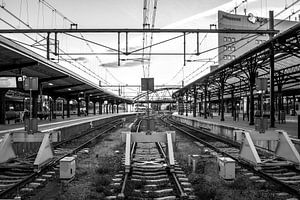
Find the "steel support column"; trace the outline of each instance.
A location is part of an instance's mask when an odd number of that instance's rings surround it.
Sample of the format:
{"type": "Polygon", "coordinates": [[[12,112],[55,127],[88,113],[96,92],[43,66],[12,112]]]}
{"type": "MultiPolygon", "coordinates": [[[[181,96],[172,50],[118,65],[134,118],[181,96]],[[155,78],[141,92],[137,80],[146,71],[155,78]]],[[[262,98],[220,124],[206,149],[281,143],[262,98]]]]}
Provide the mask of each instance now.
{"type": "Polygon", "coordinates": [[[211,108],[212,108],[211,101],[211,93],[212,92],[208,91],[208,104],[209,102],[208,108],[209,116],[212,117],[213,115],[211,108]]]}
{"type": "Polygon", "coordinates": [[[249,82],[250,98],[249,106],[250,110],[249,115],[250,120],[249,121],[249,125],[254,125],[254,95],[255,79],[255,74],[253,73],[250,74],[249,82]]]}
{"type": "Polygon", "coordinates": [[[38,116],[38,91],[32,91],[32,118],[35,118],[35,120],[38,116]]]}
{"type": "MultiPolygon", "coordinates": [[[[274,85],[274,80],[275,82],[274,75],[275,68],[274,61],[274,43],[271,43],[270,50],[269,61],[270,59],[270,127],[275,127],[275,111],[274,102],[275,98],[274,85]]],[[[274,30],[274,16],[273,11],[269,11],[269,28],[270,30],[274,30]]],[[[269,34],[271,40],[273,38],[274,34],[269,34]]]]}
{"type": "Polygon", "coordinates": [[[220,87],[220,91],[221,103],[220,108],[221,106],[221,116],[220,121],[224,121],[225,120],[224,117],[224,113],[225,109],[224,108],[224,94],[225,82],[222,81],[220,84],[221,84],[220,87]]]}
{"type": "Polygon", "coordinates": [[[53,101],[53,107],[51,108],[53,108],[51,113],[52,115],[52,119],[56,119],[56,112],[57,108],[56,103],[57,97],[52,97],[53,101]]]}
{"type": "Polygon", "coordinates": [[[77,98],[77,116],[80,116],[80,100],[81,99],[77,98]]]}
{"type": "Polygon", "coordinates": [[[47,38],[46,39],[47,43],[46,46],[47,44],[46,49],[46,56],[47,60],[50,60],[50,32],[47,33],[47,38]]]}
{"type": "Polygon", "coordinates": [[[220,89],[218,92],[218,116],[220,116],[221,112],[221,106],[220,93],[220,89]]]}
{"type": "Polygon", "coordinates": [[[68,98],[66,98],[67,104],[67,118],[70,118],[70,99],[68,98]]]}
{"type": "Polygon", "coordinates": [[[186,116],[188,116],[188,93],[186,91],[186,116]]]}
{"type": "Polygon", "coordinates": [[[6,89],[0,89],[0,124],[5,124],[5,114],[6,110],[5,106],[6,104],[5,95],[8,90],[6,89]]]}
{"type": "Polygon", "coordinates": [[[201,118],[202,112],[203,98],[203,92],[202,92],[200,97],[201,99],[200,98],[200,103],[199,110],[200,116],[201,118]]]}
{"type": "Polygon", "coordinates": [[[102,107],[103,101],[99,101],[98,104],[99,102],[99,114],[102,115],[102,107]]]}
{"type": "Polygon", "coordinates": [[[66,100],[62,99],[63,103],[62,101],[62,119],[66,118],[65,117],[64,111],[65,109],[65,105],[64,107],[65,103],[65,101],[66,100]]]}
{"type": "Polygon", "coordinates": [[[207,119],[207,83],[204,88],[204,119],[207,119]]]}
{"type": "Polygon", "coordinates": [[[193,117],[196,117],[196,113],[197,103],[197,90],[195,85],[194,87],[193,90],[194,88],[194,93],[193,98],[194,96],[193,110],[193,117]]]}
{"type": "Polygon", "coordinates": [[[293,113],[290,114],[293,116],[297,115],[295,114],[296,112],[296,98],[294,93],[293,98],[293,113]]]}
{"type": "Polygon", "coordinates": [[[96,115],[96,101],[92,101],[93,103],[93,114],[96,115]]]}
{"type": "Polygon", "coordinates": [[[89,99],[90,101],[88,94],[85,99],[86,107],[86,114],[88,117],[89,113],[89,99]]]}

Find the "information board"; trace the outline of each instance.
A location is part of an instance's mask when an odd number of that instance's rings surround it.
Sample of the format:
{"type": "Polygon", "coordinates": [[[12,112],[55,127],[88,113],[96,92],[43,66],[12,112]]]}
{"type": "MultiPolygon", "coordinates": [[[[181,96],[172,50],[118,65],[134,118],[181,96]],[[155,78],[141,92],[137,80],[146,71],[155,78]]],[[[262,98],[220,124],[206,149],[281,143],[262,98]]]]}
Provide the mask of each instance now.
{"type": "Polygon", "coordinates": [[[24,81],[24,90],[38,90],[38,78],[36,77],[26,77],[24,81]]]}
{"type": "Polygon", "coordinates": [[[0,77],[0,88],[17,88],[17,77],[0,77]]]}
{"type": "Polygon", "coordinates": [[[142,78],[141,81],[141,90],[144,91],[154,91],[154,78],[142,78]]]}

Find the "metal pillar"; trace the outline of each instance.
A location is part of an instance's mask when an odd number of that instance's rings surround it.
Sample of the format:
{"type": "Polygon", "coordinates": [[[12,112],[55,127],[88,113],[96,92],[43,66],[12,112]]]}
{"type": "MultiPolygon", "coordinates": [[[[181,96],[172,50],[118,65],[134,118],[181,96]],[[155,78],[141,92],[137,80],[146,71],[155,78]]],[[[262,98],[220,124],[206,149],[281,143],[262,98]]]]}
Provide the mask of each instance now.
{"type": "Polygon", "coordinates": [[[202,112],[203,98],[203,93],[201,93],[200,99],[201,97],[200,101],[199,112],[201,114],[199,114],[201,118],[202,112]]]}
{"type": "Polygon", "coordinates": [[[188,116],[188,93],[186,93],[186,116],[188,116]]]}
{"type": "Polygon", "coordinates": [[[101,101],[97,102],[99,103],[99,114],[102,115],[102,106],[103,102],[101,101]]]}
{"type": "Polygon", "coordinates": [[[80,99],[78,97],[77,102],[77,116],[80,116],[80,99]]]}
{"type": "Polygon", "coordinates": [[[8,90],[6,89],[0,89],[0,124],[5,124],[5,111],[6,111],[5,107],[6,103],[5,99],[5,95],[8,90]]]}
{"type": "Polygon", "coordinates": [[[66,99],[67,103],[67,118],[70,118],[70,99],[68,98],[66,99]]]}
{"type": "Polygon", "coordinates": [[[56,119],[56,115],[55,111],[57,110],[56,105],[56,103],[57,97],[53,97],[52,100],[53,98],[53,104],[52,115],[52,119],[56,119]]]}
{"type": "Polygon", "coordinates": [[[207,119],[207,85],[205,85],[204,90],[204,119],[207,119]]]}
{"type": "Polygon", "coordinates": [[[64,104],[65,106],[65,101],[66,100],[62,99],[63,100],[62,105],[62,118],[63,120],[65,116],[64,112],[65,108],[64,104]]]}
{"type": "Polygon", "coordinates": [[[32,91],[32,118],[36,118],[35,119],[39,116],[37,115],[38,113],[38,91],[32,91]]]}
{"type": "Polygon", "coordinates": [[[184,47],[183,46],[184,50],[183,48],[184,52],[184,54],[183,52],[184,58],[184,64],[182,65],[186,66],[186,34],[184,31],[183,35],[184,41],[184,45],[183,43],[184,47]]]}
{"type": "Polygon", "coordinates": [[[249,82],[250,98],[249,107],[250,105],[250,111],[249,115],[250,113],[249,119],[250,117],[249,125],[254,125],[254,95],[255,79],[256,75],[257,74],[253,73],[248,74],[250,75],[249,82]]]}
{"type": "Polygon", "coordinates": [[[90,100],[88,94],[85,99],[86,107],[86,114],[88,117],[89,113],[89,102],[90,100]]]}
{"type": "Polygon", "coordinates": [[[208,104],[209,102],[208,111],[211,118],[213,115],[211,108],[212,108],[211,103],[211,93],[212,92],[208,91],[208,104]]]}
{"type": "Polygon", "coordinates": [[[225,112],[224,105],[224,94],[225,82],[222,81],[221,83],[220,90],[221,103],[220,108],[221,106],[221,116],[220,121],[224,121],[225,120],[224,117],[224,110],[225,112]]]}
{"type": "Polygon", "coordinates": [[[119,104],[117,103],[116,105],[117,113],[119,113],[119,104]]]}
{"type": "MultiPolygon", "coordinates": [[[[275,98],[274,85],[274,80],[275,82],[274,75],[275,68],[274,63],[274,45],[275,44],[271,43],[270,50],[270,71],[270,127],[275,127],[275,113],[274,102],[275,98]]],[[[269,11],[269,28],[270,30],[274,30],[274,16],[273,11],[269,11]]],[[[269,34],[270,39],[272,39],[274,35],[275,34],[269,34]]]]}
{"type": "Polygon", "coordinates": [[[47,33],[47,39],[46,37],[47,42],[46,46],[47,45],[46,49],[47,47],[46,51],[47,55],[46,56],[47,60],[50,60],[50,32],[47,33]]]}
{"type": "Polygon", "coordinates": [[[197,103],[197,93],[196,86],[194,86],[194,98],[193,113],[193,117],[196,117],[196,113],[197,103]]]}
{"type": "Polygon", "coordinates": [[[286,96],[286,114],[289,114],[289,96],[286,96]]]}
{"type": "Polygon", "coordinates": [[[235,121],[235,106],[234,91],[234,87],[233,85],[231,92],[231,102],[232,106],[231,113],[232,116],[234,121],[235,121]]]}
{"type": "Polygon", "coordinates": [[[247,120],[249,121],[250,120],[249,117],[249,113],[250,103],[250,99],[248,95],[247,97],[246,110],[247,120]]]}
{"type": "Polygon", "coordinates": [[[293,113],[290,114],[293,116],[297,115],[296,114],[296,98],[294,93],[293,98],[293,113]]]}
{"type": "Polygon", "coordinates": [[[96,115],[96,101],[92,101],[93,103],[93,114],[96,115]]]}
{"type": "Polygon", "coordinates": [[[218,116],[220,116],[221,112],[221,106],[220,93],[220,89],[218,92],[218,116]]]}

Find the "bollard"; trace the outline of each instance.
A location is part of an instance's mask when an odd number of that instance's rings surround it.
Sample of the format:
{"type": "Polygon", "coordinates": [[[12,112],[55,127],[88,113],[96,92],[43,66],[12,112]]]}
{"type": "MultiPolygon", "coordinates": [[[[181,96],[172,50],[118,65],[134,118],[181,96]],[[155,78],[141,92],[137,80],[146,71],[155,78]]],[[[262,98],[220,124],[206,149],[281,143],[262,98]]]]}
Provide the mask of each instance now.
{"type": "Polygon", "coordinates": [[[188,166],[192,165],[191,164],[191,155],[188,155],[188,166]]]}
{"type": "Polygon", "coordinates": [[[192,160],[192,170],[194,174],[196,171],[197,160],[198,159],[194,158],[192,160]]]}

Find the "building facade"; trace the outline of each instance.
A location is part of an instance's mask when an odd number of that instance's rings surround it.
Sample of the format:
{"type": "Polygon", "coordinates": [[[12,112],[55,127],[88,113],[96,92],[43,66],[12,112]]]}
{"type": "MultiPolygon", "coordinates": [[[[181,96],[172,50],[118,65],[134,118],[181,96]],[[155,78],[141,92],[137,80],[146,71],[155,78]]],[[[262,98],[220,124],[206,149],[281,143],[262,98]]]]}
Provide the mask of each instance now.
{"type": "MultiPolygon", "coordinates": [[[[253,48],[268,40],[270,35],[264,34],[265,35],[247,34],[238,34],[218,33],[218,47],[219,45],[218,54],[218,60],[219,66],[221,66],[243,54],[253,48]]],[[[247,15],[239,15],[227,13],[222,11],[218,11],[218,29],[233,29],[256,30],[264,30],[269,29],[269,22],[268,18],[262,18],[254,16],[251,13],[247,15]]],[[[297,23],[297,21],[291,21],[275,19],[274,22],[275,30],[279,30],[281,32],[291,27],[297,23]]]]}

